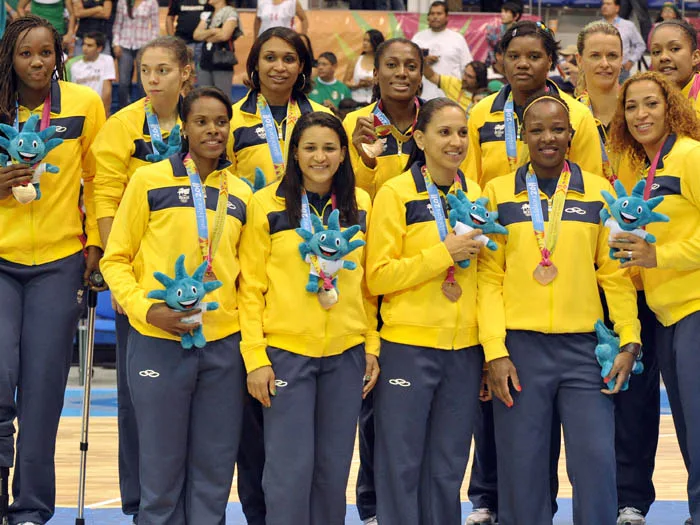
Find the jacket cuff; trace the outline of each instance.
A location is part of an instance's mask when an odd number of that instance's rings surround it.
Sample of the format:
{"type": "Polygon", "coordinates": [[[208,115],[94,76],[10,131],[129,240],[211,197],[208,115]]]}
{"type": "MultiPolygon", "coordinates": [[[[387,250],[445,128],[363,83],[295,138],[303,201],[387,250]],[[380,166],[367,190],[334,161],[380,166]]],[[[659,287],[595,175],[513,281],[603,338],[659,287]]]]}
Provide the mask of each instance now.
{"type": "Polygon", "coordinates": [[[365,334],[365,349],[366,353],[374,355],[379,357],[380,351],[380,339],[379,332],[375,331],[370,331],[365,334]]]}
{"type": "Polygon", "coordinates": [[[271,366],[271,362],[266,354],[267,343],[264,338],[261,342],[251,343],[240,342],[241,353],[247,373],[250,373],[259,368],[266,366],[271,366]]]}
{"type": "Polygon", "coordinates": [[[485,356],[485,360],[487,363],[496,359],[509,356],[509,353],[505,345],[505,338],[496,338],[485,342],[481,342],[483,347],[485,356]]]}

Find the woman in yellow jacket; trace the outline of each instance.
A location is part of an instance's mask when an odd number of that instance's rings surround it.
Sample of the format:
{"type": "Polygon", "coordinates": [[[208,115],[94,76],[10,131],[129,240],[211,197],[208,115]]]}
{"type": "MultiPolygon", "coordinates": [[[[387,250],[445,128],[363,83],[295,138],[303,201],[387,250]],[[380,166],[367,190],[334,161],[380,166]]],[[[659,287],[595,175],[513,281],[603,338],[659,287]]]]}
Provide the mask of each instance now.
{"type": "Polygon", "coordinates": [[[601,190],[613,191],[604,178],[584,171],[565,157],[571,137],[569,107],[557,94],[543,92],[530,99],[523,112],[523,139],[529,148],[531,161],[513,174],[492,180],[484,192],[509,234],[494,237],[499,249],[483,253],[479,260],[478,291],[479,336],[489,368],[489,384],[496,399],[493,405],[498,463],[499,523],[506,525],[552,525],[550,482],[551,424],[556,411],[563,425],[569,471],[574,488],[574,524],[615,525],[617,516],[613,401],[602,392],[601,371],[593,354],[596,346],[595,323],[603,314],[598,288],[602,286],[622,347],[606,380],[616,379],[615,389],[604,393],[616,393],[628,377],[640,349],[635,290],[630,279],[607,254],[608,229],[601,224],[599,212],[604,206],[601,190]]]}
{"type": "MultiPolygon", "coordinates": [[[[107,245],[115,215],[131,178],[137,168],[165,158],[160,152],[169,141],[174,148],[180,144],[179,128],[181,124],[178,113],[182,88],[192,74],[186,43],[177,37],[166,36],[153,39],[140,50],[138,58],[141,82],[146,96],[120,110],[109,118],[98,134],[91,149],[97,163],[95,178],[95,205],[102,244],[107,245]]],[[[119,476],[122,510],[127,515],[137,516],[139,505],[139,484],[138,443],[136,424],[126,373],[126,347],[130,321],[112,295],[112,303],[115,310],[118,418],[119,459],[119,476]]]]}
{"type": "Polygon", "coordinates": [[[241,245],[241,318],[243,333],[242,352],[248,374],[248,392],[263,404],[266,457],[263,480],[268,524],[340,525],[345,522],[345,495],[362,396],[372,389],[378,377],[379,338],[376,329],[376,307],[365,286],[363,241],[370,216],[370,198],[363,190],[357,189],[347,153],[348,140],[339,120],[332,115],[315,111],[299,118],[290,140],[285,178],[255,193],[248,211],[248,223],[241,245]],[[314,252],[303,259],[300,244],[310,240],[298,233],[300,227],[334,243],[321,244],[321,251],[357,247],[341,258],[346,267],[324,277],[323,264],[314,252]],[[344,232],[356,225],[358,235],[340,235],[339,224],[344,232]],[[327,226],[327,233],[319,233],[320,222],[327,226]],[[328,292],[335,296],[328,301],[328,292]]]}
{"type": "Polygon", "coordinates": [[[685,20],[672,19],[660,22],[654,26],[650,35],[650,42],[651,68],[667,77],[670,82],[675,85],[692,104],[700,117],[700,74],[696,73],[696,69],[700,61],[700,51],[698,47],[697,30],[685,20]]]}
{"type": "Polygon", "coordinates": [[[414,134],[416,146],[411,156],[408,170],[386,182],[377,194],[369,229],[367,253],[367,281],[372,294],[382,295],[382,377],[375,390],[375,482],[377,498],[377,519],[379,523],[410,525],[459,525],[462,519],[459,492],[468,460],[473,420],[477,409],[483,354],[478,348],[476,313],[476,257],[482,244],[474,238],[481,230],[458,236],[448,230],[446,195],[461,190],[474,202],[480,195],[479,187],[458,169],[465,156],[468,144],[466,115],[456,102],[440,97],[427,103],[419,111],[414,134]],[[457,267],[454,263],[471,259],[468,268],[457,267]]]}
{"type": "Polygon", "coordinates": [[[19,164],[0,167],[0,338],[0,507],[0,523],[6,511],[8,494],[8,470],[14,463],[13,502],[9,516],[10,523],[46,523],[53,516],[55,505],[55,476],[54,461],[55,443],[79,316],[83,310],[84,283],[97,267],[102,253],[95,219],[93,193],[94,159],[89,151],[95,135],[105,119],[104,108],[98,95],[88,88],[63,81],[64,71],[60,36],[48,21],[30,14],[9,24],[0,45],[0,122],[19,131],[31,115],[42,116],[37,131],[55,125],[55,136],[64,141],[47,154],[45,161],[59,168],[59,173],[44,172],[40,180],[41,197],[23,205],[13,194],[20,185],[31,185],[34,168],[19,164]],[[83,252],[83,219],[79,206],[82,179],[87,219],[87,265],[83,252]],[[19,431],[14,459],[14,421],[17,416],[19,431]]]}
{"type": "Polygon", "coordinates": [[[681,92],[674,88],[667,78],[656,72],[648,72],[631,77],[622,87],[616,116],[612,126],[611,145],[614,151],[629,157],[633,165],[641,168],[646,179],[645,198],[663,196],[664,200],[654,210],[670,217],[670,222],[648,224],[646,230],[657,238],[655,244],[626,233],[610,245],[621,250],[620,256],[631,260],[621,266],[640,268],[647,302],[657,319],[657,355],[672,411],[679,444],[688,471],[688,500],[692,522],[700,523],[700,387],[695,372],[699,364],[698,329],[700,322],[700,182],[697,173],[700,157],[700,125],[693,110],[681,92]]]}
{"type": "Polygon", "coordinates": [[[246,207],[251,195],[249,187],[228,172],[224,156],[232,112],[227,95],[212,87],[193,90],[183,100],[180,117],[183,123],[184,150],[163,161],[136,169],[115,218],[101,269],[116,299],[128,315],[132,329],[127,342],[127,373],[138,429],[141,500],[138,514],[139,522],[151,525],[217,525],[224,522],[240,435],[243,406],[242,361],[239,353],[240,327],[236,286],[239,275],[238,244],[246,219],[246,207]],[[201,301],[187,311],[195,297],[189,296],[182,312],[147,297],[152,290],[162,290],[162,281],[155,278],[154,271],[172,276],[182,255],[186,274],[202,278],[195,270],[206,261],[205,284],[212,279],[224,284],[207,295],[204,301],[218,303],[218,309],[205,308],[201,301]],[[187,349],[181,336],[201,328],[207,345],[187,349]],[[187,319],[201,312],[199,322],[187,319]]]}

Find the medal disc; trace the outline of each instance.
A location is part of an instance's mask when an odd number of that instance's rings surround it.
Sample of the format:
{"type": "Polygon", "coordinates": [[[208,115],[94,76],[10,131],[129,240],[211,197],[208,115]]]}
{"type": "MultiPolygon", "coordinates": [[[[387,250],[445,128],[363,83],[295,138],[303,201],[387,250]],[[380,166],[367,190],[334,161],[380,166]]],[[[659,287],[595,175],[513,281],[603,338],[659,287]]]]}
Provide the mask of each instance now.
{"type": "Polygon", "coordinates": [[[540,263],[535,269],[533,273],[533,277],[538,283],[544,286],[548,285],[556,278],[558,274],[558,270],[554,264],[552,264],[549,266],[544,266],[540,263]]]}
{"type": "Polygon", "coordinates": [[[22,204],[26,204],[34,200],[37,195],[35,187],[31,184],[27,184],[22,186],[16,186],[12,187],[12,192],[14,197],[18,202],[22,204]]]}
{"type": "Polygon", "coordinates": [[[448,282],[446,279],[441,286],[442,292],[445,297],[452,302],[457,302],[462,294],[462,290],[460,285],[456,282],[448,282]]]}
{"type": "Polygon", "coordinates": [[[324,309],[329,309],[333,306],[338,302],[338,296],[337,292],[334,287],[328,290],[321,288],[317,294],[319,302],[324,309]]]}
{"type": "Polygon", "coordinates": [[[217,278],[213,270],[211,269],[206,271],[203,282],[209,282],[217,280],[217,278]]]}
{"type": "Polygon", "coordinates": [[[386,147],[386,139],[378,138],[373,144],[362,143],[362,148],[365,153],[371,158],[375,158],[382,154],[386,147]]]}

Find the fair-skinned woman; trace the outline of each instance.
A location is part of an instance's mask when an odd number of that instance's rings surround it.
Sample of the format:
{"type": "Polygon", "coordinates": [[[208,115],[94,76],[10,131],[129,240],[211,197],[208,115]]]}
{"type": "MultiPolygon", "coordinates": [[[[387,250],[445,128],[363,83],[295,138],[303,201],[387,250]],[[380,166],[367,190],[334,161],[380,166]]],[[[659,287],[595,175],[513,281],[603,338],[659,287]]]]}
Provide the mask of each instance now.
{"type": "Polygon", "coordinates": [[[337,274],[338,302],[327,309],[320,303],[322,288],[315,293],[306,291],[310,265],[298,255],[300,238],[295,229],[299,227],[310,228],[303,218],[314,214],[326,224],[334,210],[338,210],[342,229],[358,224],[362,230],[351,239],[363,240],[370,213],[370,200],[365,191],[356,188],[347,154],[348,140],[340,122],[332,115],[316,112],[301,117],[291,138],[287,169],[283,179],[256,193],[249,209],[249,221],[242,243],[241,318],[244,329],[242,351],[248,373],[248,390],[264,407],[266,461],[263,480],[268,523],[322,525],[345,522],[346,506],[345,495],[362,397],[371,391],[379,375],[377,356],[379,349],[375,299],[371,298],[365,284],[363,247],[356,249],[342,259],[356,263],[355,270],[342,270],[337,274]],[[283,218],[284,224],[271,221],[271,217],[283,218]],[[297,297],[293,309],[289,297],[297,297]]]}
{"type": "Polygon", "coordinates": [[[208,4],[214,8],[214,12],[203,12],[200,21],[193,34],[194,39],[203,43],[202,57],[198,74],[198,85],[212,85],[220,89],[225,93],[230,94],[233,69],[229,66],[220,66],[212,62],[212,54],[215,44],[229,43],[235,30],[239,24],[239,19],[236,10],[228,4],[227,0],[208,0],[208,4]]]}
{"type": "Polygon", "coordinates": [[[19,132],[31,115],[41,116],[40,130],[57,125],[56,136],[64,141],[48,153],[45,160],[59,168],[59,173],[44,173],[40,178],[41,198],[22,205],[13,195],[13,188],[30,183],[35,170],[21,163],[0,167],[0,228],[3,233],[0,243],[0,309],[3,313],[0,323],[0,367],[3,371],[0,383],[0,489],[7,499],[9,468],[14,466],[12,493],[14,500],[10,508],[8,520],[13,523],[43,524],[50,520],[55,511],[55,442],[73,350],[73,340],[83,308],[84,287],[91,273],[96,270],[102,253],[95,216],[94,189],[95,160],[89,149],[105,119],[104,108],[98,94],[88,88],[65,82],[61,37],[48,21],[33,14],[17,19],[8,25],[0,46],[0,121],[19,132]],[[78,204],[83,190],[86,215],[85,225],[78,204]],[[84,230],[87,234],[87,261],[81,240],[84,230]],[[14,444],[15,418],[20,432],[14,444]]]}
{"type": "Polygon", "coordinates": [[[299,19],[301,26],[301,33],[307,34],[308,30],[308,19],[304,10],[299,0],[259,0],[254,25],[254,35],[259,36],[267,30],[274,27],[282,27],[294,29],[294,25],[295,17],[299,19]]]}
{"type": "Polygon", "coordinates": [[[608,255],[608,230],[600,223],[599,214],[604,205],[600,190],[612,190],[607,180],[582,170],[565,156],[572,136],[568,105],[555,93],[540,92],[524,106],[522,138],[530,150],[531,161],[513,174],[493,180],[485,189],[490,209],[499,210],[499,220],[509,233],[492,237],[498,245],[497,251],[483,251],[479,263],[479,335],[488,363],[489,385],[494,397],[494,415],[498,468],[499,522],[505,525],[517,524],[524,515],[531,525],[551,524],[550,461],[552,442],[551,426],[556,413],[560,419],[568,452],[567,462],[574,489],[574,524],[616,524],[614,417],[612,399],[604,394],[616,394],[628,376],[640,350],[635,291],[629,278],[608,255]],[[622,347],[606,380],[616,379],[615,389],[601,391],[600,368],[595,359],[596,336],[593,332],[595,321],[603,316],[598,286],[602,286],[622,347]],[[583,213],[565,214],[564,206],[576,206],[583,213]],[[556,313],[566,304],[567,316],[556,313]]]}
{"type": "Polygon", "coordinates": [[[373,75],[375,56],[378,47],[384,41],[384,37],[382,33],[375,29],[369,29],[363,36],[361,53],[353,63],[352,66],[347,67],[345,75],[344,82],[352,91],[352,99],[363,104],[369,104],[372,99],[373,75]]]}
{"type": "Polygon", "coordinates": [[[380,358],[382,377],[375,390],[375,477],[378,522],[411,525],[459,525],[461,521],[460,489],[468,459],[473,422],[477,408],[483,357],[477,345],[476,312],[476,259],[482,246],[475,238],[481,230],[458,236],[448,228],[446,195],[461,190],[474,202],[480,195],[478,184],[466,180],[459,168],[468,148],[466,115],[456,102],[440,97],[427,103],[420,110],[414,133],[416,148],[409,159],[406,171],[385,183],[377,194],[369,231],[367,263],[369,288],[374,295],[383,295],[381,313],[384,323],[381,329],[382,351],[380,358]],[[462,268],[455,263],[471,259],[470,267],[462,268]]]}
{"type": "Polygon", "coordinates": [[[236,285],[239,274],[238,247],[251,190],[228,171],[225,151],[230,129],[231,106],[227,95],[214,88],[200,88],[189,93],[181,105],[184,141],[182,151],[162,161],[140,167],[135,171],[116,216],[101,269],[114,295],[128,315],[132,327],[127,346],[127,370],[138,428],[141,495],[138,522],[156,525],[191,525],[223,523],[230,490],[240,434],[243,408],[242,366],[236,285]],[[202,307],[183,312],[146,297],[150,291],[164,289],[153,273],[159,271],[173,278],[176,262],[183,254],[185,271],[192,276],[204,260],[207,264],[204,280],[215,279],[224,285],[210,292],[204,301],[218,303],[218,308],[207,312],[202,307]],[[183,348],[181,336],[201,326],[207,344],[202,348],[183,348]],[[202,320],[194,322],[185,318],[203,312],[202,320]],[[185,203],[179,196],[185,194],[189,197],[185,203]]]}
{"type": "Polygon", "coordinates": [[[700,158],[700,126],[695,113],[685,98],[662,73],[648,72],[631,77],[622,87],[616,115],[611,129],[611,146],[613,151],[630,158],[632,165],[641,170],[646,182],[645,198],[663,196],[664,200],[654,210],[670,217],[670,222],[649,224],[645,229],[657,239],[653,244],[629,234],[622,234],[609,245],[621,251],[618,256],[630,260],[621,265],[624,269],[639,267],[648,305],[657,317],[656,352],[669,399],[679,444],[688,472],[688,503],[691,516],[690,523],[700,523],[700,447],[700,434],[697,424],[700,414],[698,383],[691,373],[697,365],[697,333],[700,322],[698,288],[696,284],[700,278],[698,247],[700,226],[700,206],[697,168],[700,158]]]}

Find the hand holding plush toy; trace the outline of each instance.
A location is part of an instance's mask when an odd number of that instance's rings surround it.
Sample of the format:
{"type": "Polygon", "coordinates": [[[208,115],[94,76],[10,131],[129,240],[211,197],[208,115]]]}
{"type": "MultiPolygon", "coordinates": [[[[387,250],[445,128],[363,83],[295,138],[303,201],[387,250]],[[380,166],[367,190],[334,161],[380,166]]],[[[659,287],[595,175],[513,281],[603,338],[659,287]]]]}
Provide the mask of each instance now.
{"type": "MultiPolygon", "coordinates": [[[[198,309],[209,311],[218,309],[218,302],[212,302],[206,303],[202,301],[206,294],[222,286],[222,282],[217,280],[206,282],[202,281],[209,263],[205,260],[190,277],[186,270],[184,262],[185,256],[180,254],[175,264],[175,275],[174,279],[160,272],[155,272],[154,277],[165,286],[165,290],[155,290],[148,293],[147,297],[162,300],[173,310],[182,311],[192,311],[198,309]]],[[[204,347],[206,343],[202,328],[202,311],[189,317],[183,318],[181,322],[190,323],[200,323],[200,325],[190,333],[183,334],[181,341],[182,348],[190,349],[194,346],[198,348],[204,347]]]]}
{"type": "Polygon", "coordinates": [[[331,211],[328,222],[329,227],[325,228],[320,218],[315,214],[311,214],[312,227],[314,231],[309,231],[303,228],[297,228],[296,232],[305,240],[298,246],[302,259],[310,265],[310,275],[305,289],[309,292],[319,294],[319,300],[322,306],[327,309],[334,305],[338,300],[337,275],[341,269],[355,270],[357,264],[349,260],[345,262],[342,258],[354,250],[365,245],[365,241],[361,240],[349,241],[361,229],[359,225],[354,225],[341,232],[338,209],[331,211]]]}
{"type": "MultiPolygon", "coordinates": [[[[617,179],[614,183],[614,188],[617,194],[617,199],[604,189],[601,193],[610,209],[610,213],[604,207],[600,212],[601,221],[610,229],[609,241],[613,241],[615,235],[622,233],[629,233],[645,240],[649,243],[655,243],[655,236],[645,231],[642,227],[655,222],[669,222],[669,217],[663,214],[651,211],[663,202],[664,196],[655,197],[644,201],[645,181],[639,181],[633,189],[632,194],[628,196],[623,184],[617,179]]],[[[611,248],[609,254],[611,258],[615,258],[616,249],[611,248]]],[[[630,259],[620,258],[621,263],[627,263],[630,259]]]]}
{"type": "MultiPolygon", "coordinates": [[[[46,172],[53,173],[59,173],[59,167],[42,161],[50,151],[63,143],[63,139],[51,138],[56,133],[56,126],[50,126],[39,132],[35,131],[40,118],[38,115],[31,115],[25,123],[20,133],[11,126],[0,124],[0,131],[8,138],[0,137],[0,147],[4,149],[9,153],[12,164],[23,164],[35,168],[31,183],[24,186],[13,187],[12,191],[15,198],[20,203],[25,204],[41,198],[40,181],[41,175],[46,172]]],[[[0,164],[4,166],[8,165],[8,157],[0,153],[0,164]]]]}
{"type": "MultiPolygon", "coordinates": [[[[474,239],[492,251],[497,250],[497,244],[488,238],[485,234],[508,234],[507,230],[497,222],[499,213],[495,211],[489,212],[486,206],[489,200],[485,197],[481,197],[472,203],[462,190],[458,190],[456,196],[448,193],[447,198],[450,207],[449,218],[450,223],[456,235],[466,234],[475,229],[481,229],[483,233],[474,239]]],[[[457,263],[462,269],[470,266],[470,260],[466,259],[457,263]]]]}
{"type": "MultiPolygon", "coordinates": [[[[598,344],[595,349],[595,356],[602,368],[601,373],[601,377],[605,378],[610,372],[613,366],[615,359],[620,351],[620,340],[613,330],[608,329],[602,321],[598,320],[595,324],[595,330],[598,340],[598,344]]],[[[636,360],[632,369],[632,374],[637,375],[642,373],[644,369],[643,363],[636,360]]],[[[606,384],[610,391],[614,390],[616,382],[614,378],[606,384]]],[[[626,391],[629,387],[629,377],[627,379],[619,391],[626,391]]]]}

